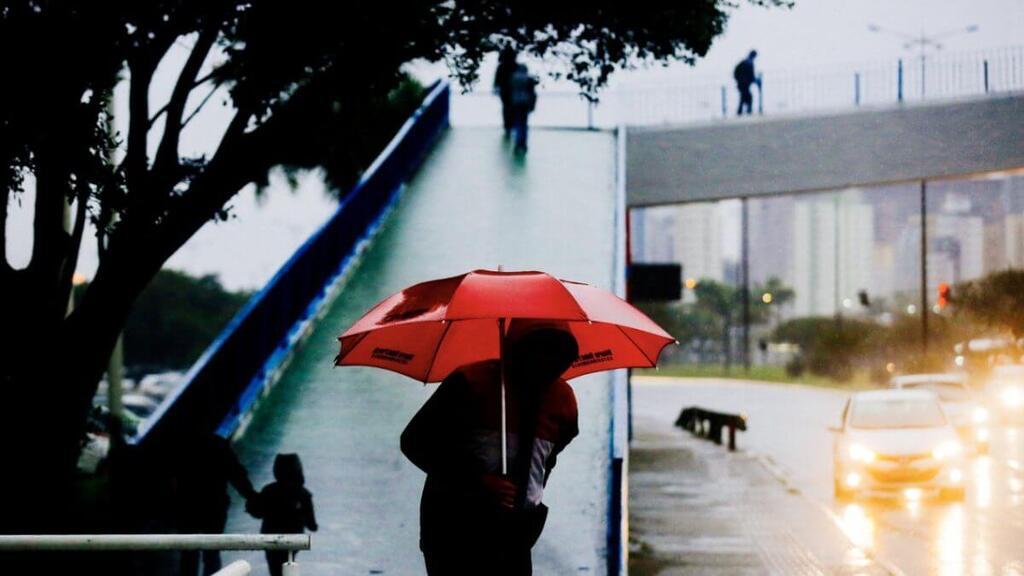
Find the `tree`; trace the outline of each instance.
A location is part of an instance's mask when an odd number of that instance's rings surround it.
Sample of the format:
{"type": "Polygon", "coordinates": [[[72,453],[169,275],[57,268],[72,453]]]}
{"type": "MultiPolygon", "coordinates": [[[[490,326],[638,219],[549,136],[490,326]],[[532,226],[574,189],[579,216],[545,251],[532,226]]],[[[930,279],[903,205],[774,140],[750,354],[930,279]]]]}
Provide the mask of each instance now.
{"type": "Polygon", "coordinates": [[[719,339],[719,333],[715,331],[715,318],[703,310],[698,310],[693,305],[677,302],[633,302],[637,307],[671,335],[679,342],[679,346],[667,349],[663,354],[667,354],[670,361],[673,355],[681,353],[687,348],[695,346],[702,351],[706,342],[719,339]]]}
{"type": "Polygon", "coordinates": [[[1011,332],[1015,340],[1024,337],[1024,270],[1016,269],[1009,269],[995,272],[977,280],[960,283],[951,291],[950,302],[956,314],[964,316],[990,328],[995,328],[1011,332]]]}
{"type": "MultiPolygon", "coordinates": [[[[175,0],[87,2],[11,1],[0,7],[0,69],[7,89],[0,92],[0,229],[6,230],[7,208],[31,181],[36,189],[32,256],[26,268],[14,270],[6,260],[6,236],[0,244],[0,303],[7,343],[0,358],[0,377],[8,405],[18,407],[0,421],[2,437],[17,438],[7,461],[35,463],[3,478],[1,530],[51,529],[63,506],[54,495],[67,493],[90,400],[133,303],[164,262],[208,220],[226,217],[226,203],[244,186],[262,182],[272,167],[313,165],[341,158],[331,180],[341,188],[359,173],[362,146],[359,136],[378,119],[375,104],[387,100],[402,80],[401,66],[418,59],[447,60],[456,78],[471,83],[484,55],[504,45],[563,65],[553,72],[575,82],[592,97],[615,69],[640,63],[676,59],[691,62],[704,54],[727,20],[728,0],[539,3],[522,1],[347,2],[231,0],[175,0]],[[182,157],[180,139],[201,106],[223,98],[231,115],[213,152],[207,157],[182,157]],[[67,302],[87,217],[96,225],[100,265],[80,304],[67,316],[67,302]],[[156,71],[175,45],[189,47],[165,102],[150,101],[156,71]],[[128,83],[127,132],[114,133],[109,103],[121,77],[128,83]],[[43,403],[51,410],[45,426],[39,426],[30,409],[43,403]],[[48,505],[28,512],[5,505],[25,501],[48,505]],[[324,140],[325,125],[339,137],[324,140]]],[[[750,0],[758,4],[782,4],[785,0],[750,0]]]]}
{"type": "MultiPolygon", "coordinates": [[[[123,334],[124,350],[124,362],[129,371],[134,369],[159,370],[184,370],[193,364],[245,303],[252,293],[245,292],[230,292],[224,289],[215,275],[196,277],[175,270],[161,270],[141,293],[126,321],[123,334]]],[[[84,292],[89,286],[85,284],[76,288],[84,292]]]]}
{"type": "MultiPolygon", "coordinates": [[[[741,288],[708,279],[701,279],[694,289],[696,299],[695,310],[703,313],[715,321],[715,332],[720,335],[724,360],[727,369],[731,365],[732,355],[732,329],[743,321],[743,292],[741,288]]],[[[749,297],[750,315],[750,324],[755,325],[763,323],[769,319],[772,308],[784,305],[793,298],[793,291],[782,284],[778,279],[773,277],[764,284],[752,287],[749,297]],[[761,297],[769,292],[773,297],[767,301],[761,297]]]]}
{"type": "Polygon", "coordinates": [[[772,337],[774,341],[798,344],[800,349],[798,365],[807,367],[813,374],[835,378],[839,380],[848,380],[852,375],[856,362],[864,358],[874,335],[881,329],[872,322],[853,318],[811,317],[791,319],[783,323],[774,330],[772,337]]]}

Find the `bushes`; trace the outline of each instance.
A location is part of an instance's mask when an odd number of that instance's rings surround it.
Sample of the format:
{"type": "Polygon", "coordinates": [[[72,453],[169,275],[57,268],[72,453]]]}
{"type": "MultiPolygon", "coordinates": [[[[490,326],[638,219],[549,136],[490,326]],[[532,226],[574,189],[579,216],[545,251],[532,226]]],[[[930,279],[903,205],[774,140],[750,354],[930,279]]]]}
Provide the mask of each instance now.
{"type": "Polygon", "coordinates": [[[773,333],[773,340],[795,343],[800,346],[800,353],[787,364],[786,369],[791,376],[798,376],[806,370],[815,375],[826,377],[842,382],[850,381],[868,346],[871,338],[880,328],[873,323],[855,319],[842,319],[823,317],[809,317],[790,320],[780,325],[773,333]]]}

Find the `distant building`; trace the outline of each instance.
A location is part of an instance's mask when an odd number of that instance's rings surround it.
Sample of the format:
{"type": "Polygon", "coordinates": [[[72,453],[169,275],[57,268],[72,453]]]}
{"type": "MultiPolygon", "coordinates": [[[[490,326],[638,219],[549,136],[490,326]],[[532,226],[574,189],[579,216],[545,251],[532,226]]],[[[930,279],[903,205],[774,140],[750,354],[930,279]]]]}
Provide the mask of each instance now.
{"type": "Polygon", "coordinates": [[[793,270],[791,283],[794,293],[792,312],[795,316],[827,316],[846,309],[854,309],[858,304],[858,292],[862,290],[873,291],[874,253],[874,207],[862,201],[860,194],[853,191],[835,195],[801,198],[794,207],[792,252],[793,256],[793,270]]]}
{"type": "Polygon", "coordinates": [[[787,285],[792,285],[793,261],[794,207],[797,200],[792,196],[776,197],[752,200],[748,203],[749,223],[749,270],[752,284],[764,283],[774,276],[787,285]]]}
{"type": "Polygon", "coordinates": [[[1002,257],[999,262],[999,268],[1024,268],[1024,215],[1020,214],[1012,214],[1006,216],[1002,224],[1002,257]]]}
{"type": "Polygon", "coordinates": [[[662,263],[676,262],[682,265],[684,280],[688,278],[697,279],[706,278],[722,281],[724,272],[719,205],[714,202],[636,209],[631,213],[632,251],[634,260],[641,262],[662,263]]]}
{"type": "MultiPolygon", "coordinates": [[[[955,204],[956,209],[945,213],[931,214],[926,218],[928,280],[927,285],[929,294],[935,293],[940,283],[952,284],[981,277],[986,271],[986,246],[992,247],[992,230],[987,234],[983,218],[963,209],[961,204],[955,204]]],[[[906,270],[920,270],[921,233],[920,228],[921,219],[919,214],[909,217],[906,226],[897,246],[897,256],[898,268],[906,270]]],[[[897,290],[915,291],[920,289],[920,274],[906,274],[898,278],[897,290]]]]}

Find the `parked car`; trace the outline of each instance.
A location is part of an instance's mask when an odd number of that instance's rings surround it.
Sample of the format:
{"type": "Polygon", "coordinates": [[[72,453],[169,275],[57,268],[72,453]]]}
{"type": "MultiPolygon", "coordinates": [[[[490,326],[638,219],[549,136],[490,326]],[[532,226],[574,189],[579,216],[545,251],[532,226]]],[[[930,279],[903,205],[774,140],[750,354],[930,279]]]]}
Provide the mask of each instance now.
{"type": "Polygon", "coordinates": [[[82,442],[77,463],[77,468],[82,474],[92,475],[98,473],[106,461],[110,448],[110,440],[109,435],[92,432],[87,432],[82,442]]]}
{"type": "MultiPolygon", "coordinates": [[[[159,406],[159,402],[150,397],[143,394],[133,393],[123,394],[121,398],[125,413],[130,413],[134,416],[140,419],[145,419],[159,406]]],[[[93,399],[94,406],[109,406],[109,400],[106,395],[98,394],[93,399]]]]}
{"type": "Polygon", "coordinates": [[[158,401],[161,400],[182,383],[184,374],[177,371],[171,371],[169,372],[147,374],[140,379],[139,384],[136,391],[152,398],[158,401]]]}
{"type": "Polygon", "coordinates": [[[841,415],[840,426],[830,429],[836,433],[833,448],[835,496],[841,500],[864,494],[895,494],[911,499],[920,498],[927,492],[937,492],[940,497],[951,499],[964,499],[964,451],[962,442],[943,410],[938,395],[928,390],[890,390],[856,393],[848,400],[841,415]]]}
{"type": "MultiPolygon", "coordinates": [[[[109,454],[111,442],[110,437],[111,428],[109,411],[105,405],[95,405],[88,417],[86,424],[86,432],[82,440],[77,467],[81,473],[90,475],[99,473],[103,468],[109,454]]],[[[122,416],[122,433],[126,436],[134,436],[143,419],[126,410],[122,416]]]]}
{"type": "Polygon", "coordinates": [[[993,366],[985,386],[985,391],[988,398],[989,405],[993,411],[997,415],[1005,422],[1019,422],[1024,419],[1024,365],[1014,364],[993,366]]]}
{"type": "Polygon", "coordinates": [[[930,390],[937,395],[946,415],[966,445],[974,448],[977,453],[987,453],[989,448],[990,431],[989,412],[982,402],[979,402],[975,394],[969,386],[966,375],[954,373],[933,373],[904,375],[893,378],[890,384],[890,388],[912,390],[930,390]]]}

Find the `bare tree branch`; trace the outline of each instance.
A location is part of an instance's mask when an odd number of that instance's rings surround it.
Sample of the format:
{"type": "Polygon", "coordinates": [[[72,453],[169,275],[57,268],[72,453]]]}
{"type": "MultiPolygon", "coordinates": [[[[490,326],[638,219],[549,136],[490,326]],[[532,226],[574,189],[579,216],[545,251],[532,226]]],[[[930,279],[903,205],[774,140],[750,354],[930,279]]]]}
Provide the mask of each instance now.
{"type": "MultiPolygon", "coordinates": [[[[158,110],[149,120],[149,127],[151,128],[157,121],[162,116],[167,112],[171,102],[168,102],[158,110]]],[[[191,89],[194,89],[202,85],[216,77],[218,71],[213,71],[195,81],[192,85],[191,89]]]]}
{"type": "Polygon", "coordinates": [[[178,78],[167,105],[162,139],[157,151],[153,169],[154,179],[162,185],[169,183],[173,185],[173,174],[179,165],[178,146],[183,125],[181,121],[188,97],[195,85],[195,78],[206,59],[219,33],[217,25],[211,25],[202,30],[178,78]]]}
{"type": "Polygon", "coordinates": [[[205,106],[217,91],[219,87],[215,86],[203,99],[197,106],[181,124],[181,128],[184,129],[196,116],[205,106]]]}
{"type": "Polygon", "coordinates": [[[127,140],[127,151],[122,164],[129,190],[135,192],[142,188],[147,166],[147,139],[149,128],[148,115],[149,105],[149,90],[155,65],[147,58],[139,57],[129,63],[130,76],[129,97],[129,126],[127,140]]]}
{"type": "Polygon", "coordinates": [[[149,92],[153,75],[157,65],[173,44],[177,36],[169,32],[157,37],[147,46],[128,60],[128,66],[130,73],[129,98],[129,125],[127,141],[127,149],[123,165],[126,180],[131,197],[141,204],[142,196],[151,190],[146,185],[148,174],[147,136],[150,128],[149,115],[149,92]]]}

